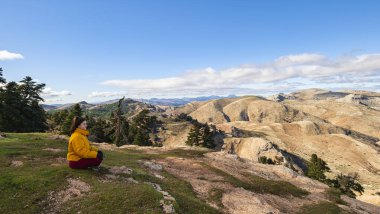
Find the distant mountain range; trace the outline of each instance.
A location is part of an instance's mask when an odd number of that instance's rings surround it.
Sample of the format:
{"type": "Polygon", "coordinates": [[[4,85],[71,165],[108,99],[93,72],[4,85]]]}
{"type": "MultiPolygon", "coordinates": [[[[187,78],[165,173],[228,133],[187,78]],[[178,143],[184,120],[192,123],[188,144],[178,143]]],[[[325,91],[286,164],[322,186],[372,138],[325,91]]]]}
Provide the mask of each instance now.
{"type": "Polygon", "coordinates": [[[220,99],[225,98],[235,98],[238,96],[234,95],[229,95],[229,96],[222,97],[224,96],[206,96],[191,98],[186,97],[182,98],[161,98],[141,99],[135,99],[138,101],[143,102],[154,105],[174,106],[181,106],[191,102],[198,101],[204,101],[220,99]]]}
{"type": "MultiPolygon", "coordinates": [[[[224,96],[206,96],[190,98],[189,97],[179,98],[162,98],[140,99],[133,99],[133,100],[140,102],[146,103],[151,105],[170,106],[174,106],[176,107],[184,105],[191,102],[198,101],[205,101],[217,99],[228,98],[235,98],[238,96],[234,95],[224,96]]],[[[67,109],[78,103],[69,103],[67,104],[41,104],[41,105],[46,111],[67,109]]],[[[110,100],[102,102],[92,103],[88,103],[84,101],[79,102],[81,108],[87,109],[89,108],[111,104],[118,102],[119,99],[112,99],[114,100],[110,100]]]]}

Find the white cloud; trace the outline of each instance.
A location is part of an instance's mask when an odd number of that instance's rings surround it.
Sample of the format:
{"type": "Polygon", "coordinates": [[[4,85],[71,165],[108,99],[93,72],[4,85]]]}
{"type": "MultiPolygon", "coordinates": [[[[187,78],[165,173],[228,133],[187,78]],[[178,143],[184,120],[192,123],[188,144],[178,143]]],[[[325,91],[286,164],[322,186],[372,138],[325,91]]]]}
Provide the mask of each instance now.
{"type": "Polygon", "coordinates": [[[293,55],[289,55],[280,57],[276,60],[276,64],[281,65],[290,65],[301,64],[316,63],[325,61],[327,58],[327,57],[323,55],[317,54],[303,53],[305,54],[293,55]]]}
{"type": "Polygon", "coordinates": [[[6,50],[0,50],[0,61],[9,60],[22,59],[24,58],[23,55],[22,55],[18,53],[13,53],[6,50]]]}
{"type": "MultiPolygon", "coordinates": [[[[271,90],[269,85],[266,89],[261,87],[271,83],[282,84],[286,81],[296,79],[317,83],[339,83],[354,78],[353,82],[369,80],[380,75],[380,54],[370,54],[354,56],[346,56],[333,59],[323,55],[310,53],[303,54],[283,56],[268,63],[258,65],[252,64],[233,67],[217,71],[216,69],[210,68],[185,72],[178,76],[166,78],[150,79],[114,80],[108,80],[101,83],[102,85],[113,86],[125,89],[129,93],[151,95],[158,94],[203,93],[203,92],[220,91],[233,93],[243,91],[271,90]],[[252,85],[247,88],[246,85],[252,85]]],[[[102,95],[107,96],[119,95],[120,92],[95,92],[91,96],[98,97],[102,95]]]]}
{"type": "Polygon", "coordinates": [[[92,93],[87,96],[89,97],[111,97],[122,96],[128,94],[127,92],[122,92],[123,91],[119,92],[92,92],[92,93]]]}
{"type": "Polygon", "coordinates": [[[57,97],[68,96],[72,95],[71,92],[67,91],[53,91],[51,88],[47,87],[42,91],[42,96],[47,98],[52,97],[57,97]]]}
{"type": "Polygon", "coordinates": [[[62,102],[65,101],[61,98],[56,98],[54,99],[45,99],[44,104],[50,104],[62,102]]]}

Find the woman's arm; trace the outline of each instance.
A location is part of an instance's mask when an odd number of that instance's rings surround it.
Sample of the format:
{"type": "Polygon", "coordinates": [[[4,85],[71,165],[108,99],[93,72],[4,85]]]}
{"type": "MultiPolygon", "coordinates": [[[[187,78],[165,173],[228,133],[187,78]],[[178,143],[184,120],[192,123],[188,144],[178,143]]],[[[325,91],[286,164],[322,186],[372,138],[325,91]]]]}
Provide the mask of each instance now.
{"type": "Polygon", "coordinates": [[[97,156],[97,151],[91,150],[91,146],[90,145],[90,150],[85,144],[85,142],[84,142],[80,139],[77,138],[72,140],[72,144],[74,152],[80,156],[80,157],[85,158],[96,158],[97,156]]]}
{"type": "Polygon", "coordinates": [[[93,151],[98,151],[99,149],[97,147],[93,146],[90,145],[90,150],[93,151]]]}

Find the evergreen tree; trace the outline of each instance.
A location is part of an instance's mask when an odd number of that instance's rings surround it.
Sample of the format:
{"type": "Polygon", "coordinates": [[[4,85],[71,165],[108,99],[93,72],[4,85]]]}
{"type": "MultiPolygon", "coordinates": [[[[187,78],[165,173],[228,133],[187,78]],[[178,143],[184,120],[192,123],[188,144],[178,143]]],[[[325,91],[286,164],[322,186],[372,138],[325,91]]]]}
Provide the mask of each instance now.
{"type": "Polygon", "coordinates": [[[4,104],[4,92],[3,85],[4,83],[5,85],[6,81],[3,77],[3,70],[0,66],[0,130],[2,130],[2,123],[3,123],[1,119],[2,119],[3,116],[1,115],[5,112],[3,108],[4,104]]]}
{"type": "Polygon", "coordinates": [[[52,121],[54,126],[55,127],[59,130],[60,128],[63,124],[66,119],[66,117],[67,117],[69,113],[67,109],[63,109],[65,110],[55,111],[56,112],[52,113],[51,118],[52,121]]]}
{"type": "Polygon", "coordinates": [[[335,180],[336,180],[337,188],[344,194],[352,198],[355,198],[356,196],[354,192],[355,191],[359,192],[361,195],[364,191],[364,189],[358,181],[357,183],[358,175],[359,174],[355,173],[352,175],[343,175],[341,172],[341,174],[337,176],[335,180]]]}
{"type": "Polygon", "coordinates": [[[137,129],[150,130],[151,126],[152,127],[151,123],[152,121],[151,117],[149,117],[149,111],[148,109],[144,109],[138,113],[132,120],[134,124],[136,124],[137,129]]]}
{"type": "Polygon", "coordinates": [[[0,130],[7,132],[20,132],[24,131],[24,123],[25,119],[22,113],[23,109],[22,102],[22,98],[17,82],[9,82],[5,87],[5,88],[1,93],[1,101],[0,124],[0,130]]]}
{"type": "Polygon", "coordinates": [[[68,115],[65,119],[65,120],[61,128],[61,133],[68,135],[70,135],[70,129],[72,122],[72,121],[75,116],[82,117],[82,112],[81,108],[79,104],[75,104],[71,110],[70,111],[68,115]]]}
{"type": "Polygon", "coordinates": [[[203,124],[196,121],[193,121],[193,126],[190,131],[187,138],[186,143],[187,145],[194,146],[202,146],[208,148],[214,148],[215,146],[214,140],[213,138],[215,133],[215,129],[211,130],[207,123],[203,124]]]}
{"type": "Polygon", "coordinates": [[[143,146],[151,146],[152,144],[152,143],[149,138],[149,135],[145,134],[143,130],[139,130],[134,137],[133,145],[134,143],[134,145],[143,146]]]}
{"type": "Polygon", "coordinates": [[[36,82],[30,77],[28,76],[19,82],[21,83],[20,86],[21,93],[24,99],[27,100],[28,104],[29,104],[34,101],[40,102],[38,101],[44,101],[44,100],[40,95],[45,87],[47,85],[43,84],[36,84],[36,82]]]}
{"type": "Polygon", "coordinates": [[[2,74],[3,70],[0,66],[0,84],[5,84],[6,82],[6,81],[3,77],[3,72],[2,74]]]}
{"type": "Polygon", "coordinates": [[[40,96],[46,84],[38,84],[30,77],[26,77],[18,83],[14,82],[9,82],[8,85],[3,77],[2,70],[0,67],[0,129],[11,132],[24,132],[45,131],[47,128],[45,111],[43,109],[38,103],[43,100],[40,96]]]}
{"type": "Polygon", "coordinates": [[[72,114],[75,116],[77,116],[81,117],[83,113],[81,108],[79,104],[78,103],[74,105],[70,112],[72,114]]]}
{"type": "Polygon", "coordinates": [[[133,144],[141,146],[150,146],[154,143],[150,140],[150,134],[154,134],[156,129],[156,126],[158,122],[156,117],[154,116],[149,116],[149,109],[145,109],[141,111],[132,119],[132,123],[129,129],[129,134],[128,136],[129,138],[133,144]]]}
{"type": "Polygon", "coordinates": [[[327,163],[320,158],[318,158],[316,154],[312,154],[311,159],[309,164],[308,162],[308,167],[306,175],[311,178],[321,181],[325,181],[326,177],[324,173],[330,171],[330,169],[327,165],[327,163]]]}
{"type": "Polygon", "coordinates": [[[110,142],[112,141],[110,137],[109,131],[111,127],[110,126],[106,121],[100,118],[95,118],[97,119],[89,119],[88,122],[89,120],[91,124],[89,130],[90,131],[90,135],[94,138],[94,141],[99,142],[110,142]]]}
{"type": "Polygon", "coordinates": [[[32,128],[28,131],[38,132],[42,132],[47,130],[48,128],[46,121],[46,113],[44,109],[39,105],[37,101],[32,101],[31,105],[31,109],[32,109],[30,117],[29,116],[30,125],[32,128]]]}
{"type": "Polygon", "coordinates": [[[202,139],[202,146],[208,148],[214,148],[215,146],[213,138],[213,134],[210,130],[209,126],[206,123],[204,127],[203,126],[202,139]]]}
{"type": "Polygon", "coordinates": [[[270,158],[265,157],[267,156],[261,156],[258,158],[258,162],[261,163],[266,164],[273,165],[275,164],[273,160],[270,158]]]}
{"type": "Polygon", "coordinates": [[[38,84],[30,77],[28,76],[21,80],[19,87],[22,98],[22,105],[23,109],[22,112],[24,115],[24,126],[23,130],[27,132],[34,131],[43,131],[47,129],[46,119],[46,115],[44,109],[38,104],[40,101],[44,101],[40,95],[46,84],[38,84]]]}
{"type": "Polygon", "coordinates": [[[113,112],[112,113],[111,120],[113,124],[114,128],[112,135],[113,142],[118,146],[118,147],[129,143],[128,138],[128,124],[124,117],[123,116],[122,108],[122,104],[124,100],[124,96],[123,98],[119,100],[117,109],[113,112]]]}
{"type": "Polygon", "coordinates": [[[193,126],[190,131],[188,135],[187,139],[185,143],[188,145],[193,146],[199,146],[201,144],[201,140],[200,127],[197,125],[193,125],[193,126]]]}

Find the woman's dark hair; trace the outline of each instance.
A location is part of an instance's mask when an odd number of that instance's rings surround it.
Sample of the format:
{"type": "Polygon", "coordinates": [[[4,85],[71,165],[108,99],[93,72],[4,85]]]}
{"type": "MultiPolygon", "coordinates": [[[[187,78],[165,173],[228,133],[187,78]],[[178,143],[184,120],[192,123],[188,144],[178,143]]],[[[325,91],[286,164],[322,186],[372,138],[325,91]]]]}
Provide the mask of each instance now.
{"type": "Polygon", "coordinates": [[[70,130],[70,134],[73,134],[74,132],[83,121],[85,121],[85,119],[81,117],[75,116],[72,121],[72,122],[70,130]]]}

